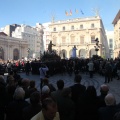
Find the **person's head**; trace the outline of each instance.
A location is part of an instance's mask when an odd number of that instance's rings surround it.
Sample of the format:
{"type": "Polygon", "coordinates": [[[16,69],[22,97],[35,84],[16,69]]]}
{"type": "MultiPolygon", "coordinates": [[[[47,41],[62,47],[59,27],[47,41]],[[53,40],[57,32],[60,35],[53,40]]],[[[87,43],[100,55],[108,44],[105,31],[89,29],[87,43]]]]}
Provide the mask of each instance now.
{"type": "Polygon", "coordinates": [[[28,88],[30,83],[30,80],[27,78],[23,78],[22,80],[22,84],[23,88],[28,88]]]}
{"type": "Polygon", "coordinates": [[[43,100],[42,105],[42,111],[45,118],[45,119],[49,120],[53,120],[56,114],[57,110],[57,105],[55,101],[54,100],[50,98],[45,98],[47,99],[43,100]]]}
{"type": "Polygon", "coordinates": [[[86,92],[87,96],[92,97],[90,98],[95,98],[97,95],[96,90],[94,86],[91,85],[87,87],[86,92]]]}
{"type": "Polygon", "coordinates": [[[30,96],[30,102],[32,105],[36,105],[36,104],[40,103],[40,92],[36,91],[37,92],[33,92],[30,96]]]}
{"type": "Polygon", "coordinates": [[[71,88],[69,87],[65,88],[62,90],[62,96],[65,97],[71,97],[71,88]]]}
{"type": "Polygon", "coordinates": [[[104,84],[100,86],[100,90],[101,94],[106,95],[107,95],[108,91],[109,91],[109,87],[106,85],[104,84]]]}
{"type": "Polygon", "coordinates": [[[57,86],[59,90],[62,90],[64,87],[64,81],[62,80],[58,80],[57,82],[57,86]]]}
{"type": "Polygon", "coordinates": [[[48,85],[49,82],[48,78],[44,78],[43,80],[43,84],[46,85],[48,85]]]}
{"type": "Polygon", "coordinates": [[[50,90],[48,86],[46,85],[42,87],[42,94],[49,94],[50,92],[50,90]]]}
{"type": "Polygon", "coordinates": [[[25,92],[22,87],[18,87],[18,89],[17,87],[14,93],[13,98],[16,100],[23,100],[25,96],[25,92]]]}
{"type": "Polygon", "coordinates": [[[82,78],[81,75],[77,74],[76,73],[74,80],[74,82],[79,83],[80,83],[82,78]]]}
{"type": "Polygon", "coordinates": [[[116,104],[116,100],[113,94],[110,93],[106,95],[105,98],[105,102],[107,106],[112,106],[116,104]]]}
{"type": "Polygon", "coordinates": [[[30,82],[30,87],[33,88],[35,87],[35,82],[36,81],[32,80],[30,82]]]}

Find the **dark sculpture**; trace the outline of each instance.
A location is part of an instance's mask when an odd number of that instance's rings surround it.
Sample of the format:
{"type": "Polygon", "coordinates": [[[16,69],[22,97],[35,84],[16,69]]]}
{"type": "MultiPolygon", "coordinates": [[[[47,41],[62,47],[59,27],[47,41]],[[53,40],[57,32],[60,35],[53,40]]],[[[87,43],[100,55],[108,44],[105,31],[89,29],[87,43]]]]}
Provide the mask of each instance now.
{"type": "Polygon", "coordinates": [[[54,44],[53,45],[51,40],[48,46],[48,49],[49,53],[52,53],[52,46],[56,46],[54,44]]]}

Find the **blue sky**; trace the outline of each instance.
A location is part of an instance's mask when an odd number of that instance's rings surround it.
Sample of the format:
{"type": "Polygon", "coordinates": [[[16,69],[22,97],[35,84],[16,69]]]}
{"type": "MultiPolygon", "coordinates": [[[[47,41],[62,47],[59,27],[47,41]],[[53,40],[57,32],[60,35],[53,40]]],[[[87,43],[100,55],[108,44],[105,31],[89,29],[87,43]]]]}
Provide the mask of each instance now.
{"type": "Polygon", "coordinates": [[[34,27],[37,22],[41,23],[50,22],[51,20],[51,16],[55,16],[55,20],[63,20],[75,18],[81,18],[86,17],[95,16],[95,14],[93,11],[93,9],[99,9],[101,18],[102,18],[105,29],[109,30],[113,30],[113,27],[112,22],[118,12],[120,8],[120,0],[0,0],[0,28],[10,24],[26,24],[34,27]],[[71,9],[72,13],[72,16],[67,16],[65,15],[65,11],[70,12],[71,9]],[[75,14],[75,10],[76,9],[80,12],[76,13],[75,14]],[[84,14],[84,15],[79,11],[82,10],[84,14]]]}

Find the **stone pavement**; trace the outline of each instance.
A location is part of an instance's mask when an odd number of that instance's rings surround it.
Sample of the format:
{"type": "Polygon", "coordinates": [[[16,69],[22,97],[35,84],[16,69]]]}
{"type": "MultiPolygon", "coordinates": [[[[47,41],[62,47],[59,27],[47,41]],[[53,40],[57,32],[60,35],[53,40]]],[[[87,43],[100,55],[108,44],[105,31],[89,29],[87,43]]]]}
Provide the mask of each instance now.
{"type": "MultiPolygon", "coordinates": [[[[100,85],[104,84],[104,77],[97,74],[96,75],[95,73],[93,78],[89,78],[89,74],[87,74],[81,73],[82,79],[81,84],[85,85],[86,87],[90,85],[94,85],[97,91],[98,96],[100,93],[100,85]]],[[[70,76],[66,73],[64,75],[60,74],[55,75],[50,77],[49,80],[50,84],[51,83],[57,88],[56,84],[57,80],[61,79],[64,80],[65,86],[66,87],[68,87],[74,84],[74,75],[70,76]]],[[[109,83],[106,84],[109,86],[110,90],[109,92],[115,95],[116,101],[118,104],[120,101],[120,80],[113,79],[113,81],[109,83]]],[[[34,75],[30,74],[29,76],[25,75],[25,73],[20,73],[21,77],[24,78],[29,78],[31,80],[35,80],[37,89],[39,90],[39,83],[40,85],[39,75],[34,75]]]]}

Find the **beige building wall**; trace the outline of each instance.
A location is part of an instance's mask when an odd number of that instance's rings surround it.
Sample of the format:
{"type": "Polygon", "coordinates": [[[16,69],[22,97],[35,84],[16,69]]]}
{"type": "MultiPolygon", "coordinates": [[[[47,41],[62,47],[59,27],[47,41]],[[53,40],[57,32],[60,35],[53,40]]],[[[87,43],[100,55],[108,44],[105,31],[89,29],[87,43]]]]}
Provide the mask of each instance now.
{"type": "Polygon", "coordinates": [[[68,58],[72,57],[71,56],[71,53],[72,49],[74,46],[75,45],[77,49],[77,57],[82,58],[89,58],[96,54],[95,49],[95,47],[94,47],[96,44],[94,40],[97,38],[99,39],[99,51],[96,53],[100,56],[106,56],[107,58],[108,50],[103,49],[102,50],[103,46],[107,45],[107,41],[103,24],[101,18],[98,16],[94,16],[96,17],[82,18],[75,19],[71,19],[64,21],[58,21],[50,24],[49,26],[51,34],[49,39],[53,41],[51,42],[57,46],[53,46],[53,49],[62,57],[63,57],[63,53],[65,53],[65,57],[68,58]]]}
{"type": "Polygon", "coordinates": [[[0,35],[0,59],[5,60],[15,60],[22,59],[23,56],[24,58],[28,56],[28,52],[27,51],[28,45],[27,41],[21,39],[9,37],[8,36],[4,36],[0,35]]]}
{"type": "Polygon", "coordinates": [[[116,16],[113,21],[114,29],[114,46],[115,44],[114,49],[114,57],[117,58],[115,57],[120,57],[120,10],[119,10],[116,16]]]}

